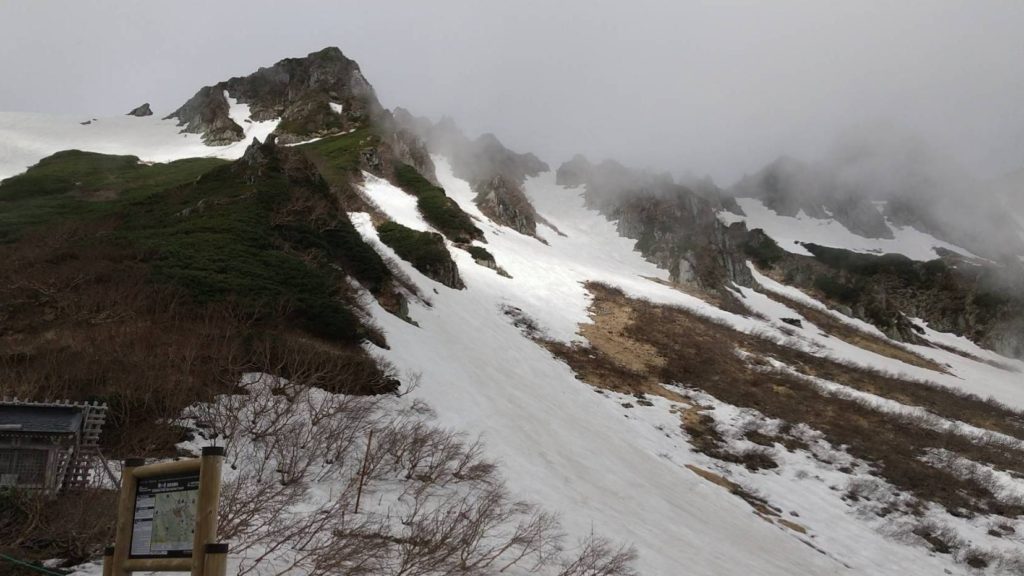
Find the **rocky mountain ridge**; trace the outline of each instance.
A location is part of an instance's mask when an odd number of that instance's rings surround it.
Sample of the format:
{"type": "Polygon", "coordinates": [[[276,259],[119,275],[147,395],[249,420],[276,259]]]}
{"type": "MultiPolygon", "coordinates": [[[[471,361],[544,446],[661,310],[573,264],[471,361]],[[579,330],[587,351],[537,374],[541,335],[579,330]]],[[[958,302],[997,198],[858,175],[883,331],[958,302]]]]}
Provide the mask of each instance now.
{"type": "Polygon", "coordinates": [[[207,145],[222,145],[240,141],[243,130],[230,116],[228,96],[249,107],[252,122],[280,120],[275,132],[283,144],[343,132],[364,125],[383,110],[372,88],[363,75],[357,63],[346,57],[337,47],[329,47],[302,58],[288,58],[243,77],[235,77],[201,89],[184,104],[166,117],[178,121],[184,132],[200,134],[207,145]]]}

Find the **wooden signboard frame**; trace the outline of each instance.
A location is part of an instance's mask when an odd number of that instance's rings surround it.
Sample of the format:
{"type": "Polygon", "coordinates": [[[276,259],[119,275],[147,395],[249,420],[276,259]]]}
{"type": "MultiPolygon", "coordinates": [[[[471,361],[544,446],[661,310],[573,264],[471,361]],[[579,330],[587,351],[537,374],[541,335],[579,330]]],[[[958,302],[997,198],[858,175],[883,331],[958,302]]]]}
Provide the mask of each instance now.
{"type": "Polygon", "coordinates": [[[204,447],[200,458],[145,465],[142,459],[129,459],[124,462],[118,506],[118,518],[114,545],[105,551],[102,576],[126,576],[137,571],[167,571],[190,572],[192,576],[225,576],[228,549],[226,544],[217,543],[218,519],[217,515],[220,495],[221,472],[225,451],[223,447],[204,447]],[[176,556],[156,557],[132,557],[131,550],[136,511],[137,494],[140,480],[148,481],[167,479],[168,483],[178,482],[198,474],[198,488],[196,498],[195,521],[191,550],[176,556]]]}

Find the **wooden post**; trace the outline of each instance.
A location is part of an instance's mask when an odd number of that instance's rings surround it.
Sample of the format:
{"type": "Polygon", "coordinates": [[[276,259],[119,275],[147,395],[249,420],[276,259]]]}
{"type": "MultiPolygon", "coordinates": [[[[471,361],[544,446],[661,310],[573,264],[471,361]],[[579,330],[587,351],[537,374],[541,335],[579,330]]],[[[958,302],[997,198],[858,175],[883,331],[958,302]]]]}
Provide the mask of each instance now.
{"type": "Polygon", "coordinates": [[[372,442],[373,430],[371,427],[368,435],[366,448],[363,461],[360,469],[358,486],[357,487],[357,495],[354,513],[358,514],[361,499],[361,495],[364,483],[365,476],[367,472],[368,459],[372,442]]]}
{"type": "Polygon", "coordinates": [[[102,570],[102,576],[113,576],[113,562],[115,547],[113,546],[107,546],[104,551],[102,570]]]}
{"type": "MultiPolygon", "coordinates": [[[[118,503],[118,519],[116,527],[115,545],[111,561],[110,576],[125,576],[129,573],[124,568],[125,562],[128,558],[133,526],[133,515],[137,486],[137,482],[133,473],[134,469],[144,465],[144,459],[138,458],[131,458],[123,462],[121,481],[121,488],[118,503]]],[[[103,573],[106,576],[106,566],[103,573]]]]}
{"type": "MultiPolygon", "coordinates": [[[[203,447],[201,460],[199,487],[197,498],[196,521],[192,551],[192,576],[205,576],[210,573],[205,572],[205,558],[207,545],[215,542],[217,538],[218,524],[218,512],[222,463],[225,455],[224,447],[211,447],[203,447]]],[[[223,554],[226,563],[226,549],[223,554]]]]}
{"type": "Polygon", "coordinates": [[[227,564],[227,556],[230,546],[226,543],[210,543],[205,545],[204,550],[205,563],[204,570],[204,576],[226,576],[227,564]]]}

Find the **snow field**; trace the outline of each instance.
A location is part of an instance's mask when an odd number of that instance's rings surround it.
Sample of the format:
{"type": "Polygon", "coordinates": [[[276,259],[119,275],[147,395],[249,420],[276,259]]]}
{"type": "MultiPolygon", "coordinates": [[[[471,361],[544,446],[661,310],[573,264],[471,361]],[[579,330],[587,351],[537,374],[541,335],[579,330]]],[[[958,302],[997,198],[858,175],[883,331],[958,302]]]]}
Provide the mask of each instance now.
{"type": "MultiPolygon", "coordinates": [[[[451,249],[468,289],[455,292],[423,277],[403,261],[398,265],[428,293],[434,291],[433,307],[413,305],[409,313],[420,327],[412,326],[371,305],[375,321],[384,328],[391,349],[380,353],[407,373],[419,375],[423,385],[415,392],[436,408],[442,422],[483,436],[515,490],[563,513],[567,527],[583,530],[591,528],[639,547],[642,573],[675,574],[683,566],[696,573],[851,573],[882,574],[933,573],[947,567],[961,574],[962,569],[918,546],[907,546],[886,538],[875,524],[859,521],[806,455],[783,455],[787,463],[778,472],[750,473],[729,469],[727,475],[760,490],[770,487],[769,502],[798,512],[811,532],[809,537],[756,518],[746,503],[684,468],[687,463],[722,471],[722,464],[692,451],[679,427],[679,419],[665,399],[649,397],[655,407],[622,408],[632,397],[597,391],[578,382],[566,366],[522,335],[500,311],[503,306],[516,306],[540,325],[547,336],[564,341],[580,340],[578,325],[589,321],[584,281],[600,281],[656,302],[683,306],[743,330],[784,338],[787,334],[772,320],[800,315],[751,290],[743,293],[770,322],[726,313],[702,301],[647,279],[667,276],[633,251],[633,241],[618,236],[612,223],[585,208],[578,192],[555,185],[551,173],[528,180],[525,189],[538,212],[567,236],[560,236],[541,226],[538,231],[550,245],[493,224],[476,209],[469,185],[453,176],[446,159],[434,157],[438,177],[446,191],[484,230],[488,248],[512,279],[476,265],[462,250],[451,249]]],[[[412,228],[420,222],[397,202],[377,202],[393,219],[412,228]]],[[[394,255],[378,242],[368,215],[354,215],[353,221],[364,237],[388,255],[394,255]]],[[[811,327],[801,336],[805,345],[825,348],[837,339],[816,337],[811,327]]],[[[372,199],[387,195],[364,189],[372,199]]],[[[861,360],[877,361],[874,354],[861,360]]]]}
{"type": "Polygon", "coordinates": [[[226,146],[208,146],[203,143],[199,134],[181,133],[176,119],[165,120],[156,116],[140,117],[126,116],[91,118],[12,112],[0,112],[0,179],[19,174],[42,159],[61,150],[76,149],[100,153],[138,156],[143,162],[164,162],[193,157],[240,158],[254,137],[262,141],[277,127],[278,120],[251,122],[248,105],[240,103],[225,92],[229,103],[229,116],[244,129],[243,140],[226,146]]]}
{"type": "Polygon", "coordinates": [[[836,220],[809,217],[801,210],[795,217],[779,215],[765,206],[761,200],[752,198],[736,198],[746,217],[723,211],[719,213],[719,219],[728,224],[740,221],[746,222],[748,229],[760,228],[786,251],[796,254],[811,255],[800,243],[811,243],[827,247],[842,248],[856,252],[875,253],[898,253],[915,260],[928,261],[940,256],[935,248],[944,248],[971,258],[978,258],[968,251],[910,227],[898,227],[887,221],[895,236],[891,239],[863,237],[852,232],[836,220]]]}

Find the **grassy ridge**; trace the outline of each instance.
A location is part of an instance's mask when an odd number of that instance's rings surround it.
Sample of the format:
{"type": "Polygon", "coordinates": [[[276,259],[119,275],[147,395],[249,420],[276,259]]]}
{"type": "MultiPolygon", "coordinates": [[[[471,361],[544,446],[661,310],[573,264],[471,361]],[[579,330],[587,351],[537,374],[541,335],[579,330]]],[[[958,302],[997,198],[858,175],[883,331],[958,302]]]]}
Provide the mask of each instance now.
{"type": "Polygon", "coordinates": [[[361,152],[376,147],[380,142],[380,138],[370,128],[361,128],[349,133],[325,138],[304,144],[296,147],[324,159],[328,173],[324,177],[338,176],[347,177],[360,171],[361,152]]]}
{"type": "Polygon", "coordinates": [[[202,174],[227,162],[219,159],[201,158],[184,159],[169,163],[141,164],[136,156],[116,156],[68,149],[44,159],[24,173],[0,182],[0,242],[14,241],[27,229],[68,219],[78,219],[112,214],[139,200],[166,189],[194,181],[202,174]]]}
{"type": "Polygon", "coordinates": [[[136,157],[69,151],[52,155],[19,176],[0,183],[3,212],[10,240],[24,228],[61,219],[93,219],[100,216],[112,217],[118,222],[111,235],[96,241],[113,243],[139,253],[150,271],[151,281],[180,287],[200,305],[229,300],[237,302],[258,318],[268,319],[283,308],[305,331],[334,341],[358,341],[367,334],[347,304],[344,277],[346,269],[373,291],[383,285],[389,273],[378,255],[362,241],[344,212],[336,208],[329,226],[317,231],[301,218],[273,217],[299,195],[308,203],[331,207],[331,198],[322,179],[290,176],[274,161],[254,179],[220,160],[194,159],[150,166],[139,164],[136,157]],[[84,201],[82,194],[103,190],[102,199],[84,201]]]}

